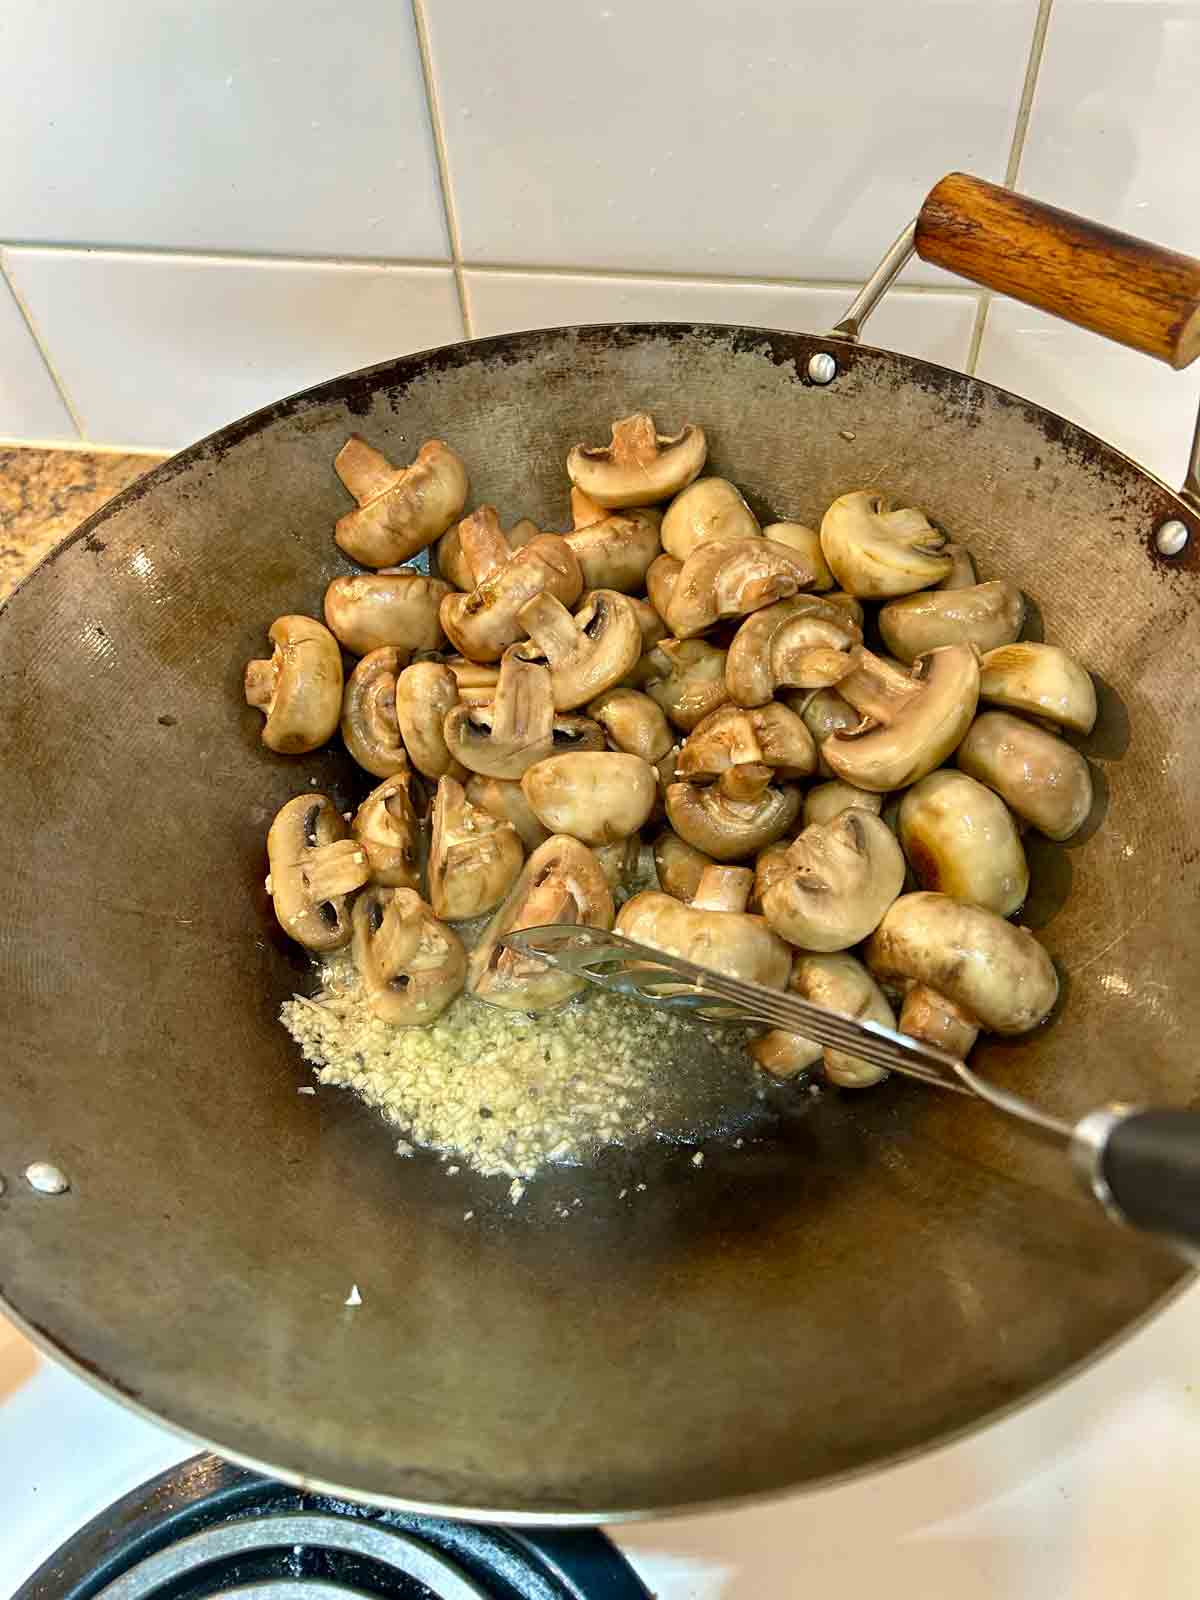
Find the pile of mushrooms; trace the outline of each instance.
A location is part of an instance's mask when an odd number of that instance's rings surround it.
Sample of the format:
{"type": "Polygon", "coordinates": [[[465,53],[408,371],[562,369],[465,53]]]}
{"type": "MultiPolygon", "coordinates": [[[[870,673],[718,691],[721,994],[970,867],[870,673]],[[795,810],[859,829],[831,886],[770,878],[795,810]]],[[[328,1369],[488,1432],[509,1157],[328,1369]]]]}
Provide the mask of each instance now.
{"type": "MultiPolygon", "coordinates": [[[[566,456],[571,528],[557,534],[523,518],[506,529],[495,506],[469,504],[467,469],[450,445],[431,439],[404,468],[355,435],[334,464],[357,504],[337,521],[336,543],[367,571],[334,578],[324,597],[324,621],[289,614],[271,625],[272,656],[246,666],[246,702],[266,713],[261,740],[279,755],[311,752],[337,733],[369,780],[357,812],[340,815],[326,796],[305,791],[281,809],[268,836],[271,893],[284,931],[316,954],[350,947],[372,1013],[399,1027],[429,1023],[464,989],[483,1002],[531,1013],[564,1004],[581,984],[501,944],[508,931],[558,921],[617,930],[643,943],[967,1054],[981,1030],[1012,1036],[1039,1026],[1057,1003],[1058,977],[1043,947],[1015,921],[1030,889],[1024,832],[1069,840],[1092,812],[1091,770],[1072,739],[1091,730],[1098,712],[1091,677],[1063,648],[1022,639],[1025,598],[1007,577],[979,581],[971,555],[922,510],[867,488],[840,495],[814,529],[787,512],[764,526],[734,482],[709,471],[706,433],[694,422],[664,434],[646,412],[614,421],[608,444],[575,446],[566,456]],[[632,890],[650,838],[657,887],[632,890]],[[429,548],[434,576],[400,565],[429,548]]],[[[754,1062],[779,1078],[820,1070],[836,1086],[865,1087],[882,1075],[865,1061],[774,1029],[750,1045],[754,1062]]]]}

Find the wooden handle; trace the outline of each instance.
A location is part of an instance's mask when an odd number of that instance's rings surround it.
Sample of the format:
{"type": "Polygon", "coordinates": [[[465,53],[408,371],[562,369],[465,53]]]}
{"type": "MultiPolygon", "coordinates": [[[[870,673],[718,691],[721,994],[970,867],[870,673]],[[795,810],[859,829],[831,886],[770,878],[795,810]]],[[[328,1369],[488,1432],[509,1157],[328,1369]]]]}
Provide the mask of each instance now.
{"type": "Polygon", "coordinates": [[[916,249],[921,258],[977,283],[1165,361],[1180,370],[1200,355],[1200,261],[1092,222],[963,173],[952,173],[939,182],[926,198],[917,220],[916,249]]]}

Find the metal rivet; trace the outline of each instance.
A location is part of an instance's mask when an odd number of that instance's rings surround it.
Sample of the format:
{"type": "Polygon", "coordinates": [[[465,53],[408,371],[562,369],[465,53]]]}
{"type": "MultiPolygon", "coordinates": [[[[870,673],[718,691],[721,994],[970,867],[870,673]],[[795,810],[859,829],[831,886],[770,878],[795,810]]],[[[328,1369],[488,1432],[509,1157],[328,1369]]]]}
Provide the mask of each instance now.
{"type": "Polygon", "coordinates": [[[838,371],[836,359],[827,352],[818,352],[811,356],[807,365],[807,374],[811,382],[823,387],[833,381],[838,371]]]}
{"type": "Polygon", "coordinates": [[[69,1180],[63,1171],[49,1162],[35,1162],[26,1168],[24,1176],[32,1188],[39,1193],[49,1195],[57,1195],[66,1192],[70,1186],[69,1180]]]}
{"type": "Polygon", "coordinates": [[[1157,530],[1155,536],[1155,545],[1160,554],[1167,556],[1176,556],[1185,548],[1190,536],[1189,529],[1183,521],[1178,519],[1171,519],[1164,522],[1157,530]]]}

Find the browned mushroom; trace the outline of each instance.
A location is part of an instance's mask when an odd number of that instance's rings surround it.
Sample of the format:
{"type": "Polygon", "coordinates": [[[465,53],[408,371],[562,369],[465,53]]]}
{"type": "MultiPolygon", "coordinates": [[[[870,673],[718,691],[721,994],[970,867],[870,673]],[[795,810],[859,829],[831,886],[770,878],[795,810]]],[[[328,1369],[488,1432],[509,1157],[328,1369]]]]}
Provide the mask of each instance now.
{"type": "Polygon", "coordinates": [[[342,704],[343,679],[341,655],[335,638],[321,623],[302,615],[286,615],[275,620],[267,634],[275,648],[270,660],[253,660],[246,664],[244,681],[246,703],[263,711],[266,718],[261,734],[263,744],[279,753],[296,754],[311,752],[328,741],[337,726],[342,704]]]}
{"type": "Polygon", "coordinates": [[[1011,916],[1023,903],[1029,886],[1029,871],[1017,828],[1004,802],[990,789],[960,771],[949,769],[932,772],[905,791],[899,810],[898,829],[900,842],[920,887],[981,905],[1001,916],[1011,916]]]}
{"type": "Polygon", "coordinates": [[[791,870],[788,866],[786,858],[792,842],[790,838],[781,838],[766,846],[756,853],[754,869],[754,885],[749,904],[752,911],[762,914],[763,898],[768,888],[791,870]]]}
{"type": "Polygon", "coordinates": [[[659,539],[660,514],[650,509],[635,510],[609,515],[563,536],[575,555],[581,569],[585,589],[605,589],[631,593],[640,591],[645,587],[647,571],[661,550],[659,539]]]}
{"type": "Polygon", "coordinates": [[[613,590],[600,589],[588,594],[575,617],[553,596],[544,592],[533,597],[517,614],[521,625],[531,635],[529,643],[512,647],[521,659],[547,663],[556,710],[572,710],[621,682],[637,664],[642,652],[642,634],[636,611],[625,596],[613,590]]]}
{"type": "Polygon", "coordinates": [[[634,941],[724,973],[734,978],[782,989],[791,968],[791,954],[786,944],[772,931],[763,918],[745,911],[754,879],[750,869],[715,865],[705,868],[690,904],[658,891],[643,891],[629,900],[616,917],[616,931],[634,941]]]}
{"type": "Polygon", "coordinates": [[[396,703],[397,680],[405,662],[402,653],[392,647],[381,647],[360,659],[347,681],[342,705],[341,730],[344,744],[355,761],[366,771],[381,778],[405,769],[407,760],[397,718],[396,703]]]}
{"type": "Polygon", "coordinates": [[[430,903],[436,916],[450,922],[468,920],[493,909],[508,893],[524,865],[524,852],[519,835],[510,822],[500,820],[468,801],[461,784],[446,776],[439,782],[432,809],[432,832],[428,871],[430,903]]]}
{"type": "Polygon", "coordinates": [[[794,785],[770,785],[755,800],[732,800],[715,785],[706,787],[684,782],[670,784],[665,795],[667,815],[672,828],[684,841],[720,862],[734,862],[752,855],[785,834],[799,815],[802,792],[794,785]]]}
{"type": "Polygon", "coordinates": [[[642,636],[642,652],[648,651],[661,641],[669,636],[669,631],[654,607],[648,600],[632,596],[628,597],[637,617],[642,636]]]}
{"type": "Polygon", "coordinates": [[[816,766],[816,747],[800,716],[781,703],[774,703],[751,709],[726,704],[710,714],[688,735],[674,766],[679,780],[703,783],[717,781],[727,797],[738,799],[754,799],[774,780],[795,780],[812,774],[816,766]]]}
{"type": "Polygon", "coordinates": [[[676,638],[686,639],[707,631],[721,620],[743,616],[785,598],[810,585],[817,573],[799,552],[760,537],[728,542],[711,540],[697,546],[685,560],[675,580],[664,618],[676,638]]]}
{"type": "Polygon", "coordinates": [[[351,925],[346,903],[347,896],[367,882],[370,870],[365,851],[349,837],[341,815],[328,797],[316,792],[303,794],[286,803],[277,813],[268,832],[269,889],[280,926],[288,936],[312,951],[325,952],[340,948],[351,940],[351,925]]]}
{"type": "Polygon", "coordinates": [[[1029,715],[1056,728],[1084,734],[1091,732],[1097,718],[1097,698],[1091,677],[1064,649],[1042,643],[1011,643],[988,651],[981,664],[980,698],[985,702],[1029,715]]]}
{"type": "Polygon", "coordinates": [[[528,768],[521,781],[525,796],[538,819],[556,834],[568,834],[590,845],[612,842],[637,832],[650,816],[658,792],[655,769],[635,755],[606,751],[554,755],[528,768]]]}
{"type": "Polygon", "coordinates": [[[397,1026],[423,1026],[435,1020],[462,990],[466,974],[466,954],[456,934],[438,920],[415,891],[371,885],[356,901],[353,911],[353,956],[370,1012],[381,1020],[397,1026]]]}
{"type": "Polygon", "coordinates": [[[493,698],[481,703],[459,703],[445,717],[443,730],[448,752],[469,771],[507,780],[519,779],[529,767],[560,750],[603,750],[604,732],[587,717],[555,714],[549,670],[506,651],[493,698]]]}
{"type": "Polygon", "coordinates": [[[905,665],[932,650],[949,644],[970,643],[981,653],[1017,640],[1024,621],[1025,607],[1021,591],[1007,581],[999,580],[967,588],[933,589],[895,599],[882,606],[878,615],[880,633],[889,650],[905,665]]]}
{"type": "Polygon", "coordinates": [[[364,799],[354,816],[351,826],[353,834],[366,853],[372,881],[390,887],[420,889],[424,851],[422,822],[428,813],[428,798],[420,779],[406,768],[389,776],[364,799]]]}
{"type": "MultiPolygon", "coordinates": [[[[508,646],[526,637],[517,615],[528,601],[545,590],[567,606],[574,605],[582,591],[582,575],[573,553],[560,535],[540,535],[487,573],[469,594],[452,593],[441,602],[440,623],[458,651],[473,661],[490,662],[498,660],[508,646]]],[[[471,549],[467,520],[459,529],[465,549],[471,549]]]]}
{"type": "Polygon", "coordinates": [[[576,445],[567,456],[567,473],[573,484],[597,505],[607,508],[649,506],[678,492],[701,472],[708,449],[703,429],[689,423],[675,436],[658,434],[652,415],[637,413],[613,423],[610,445],[599,447],[576,445]]]}
{"type": "Polygon", "coordinates": [[[465,770],[452,755],[445,741],[444,728],[446,716],[459,702],[458,682],[453,670],[439,662],[420,661],[404,669],[396,679],[395,714],[403,744],[413,765],[426,777],[435,780],[447,775],[463,780],[465,770]]]}
{"type": "Polygon", "coordinates": [[[656,838],[653,848],[657,878],[662,891],[688,903],[695,894],[705,868],[715,864],[712,858],[688,844],[667,827],[656,838]]]}
{"type": "Polygon", "coordinates": [[[573,484],[569,497],[573,530],[580,530],[602,521],[609,515],[608,509],[594,501],[577,486],[573,484]]]}
{"type": "Polygon", "coordinates": [[[501,821],[510,822],[516,830],[527,853],[536,849],[550,836],[550,832],[539,821],[526,800],[519,780],[505,780],[472,773],[467,780],[465,792],[468,801],[501,821]]]}
{"type": "Polygon", "coordinates": [[[659,616],[665,618],[679,573],[682,569],[682,563],[673,556],[664,554],[655,558],[648,569],[646,577],[646,586],[650,601],[659,616]]]}
{"type": "Polygon", "coordinates": [[[860,490],[838,497],[824,514],[820,534],[823,553],[841,588],[854,597],[876,599],[908,594],[934,584],[950,574],[953,562],[944,552],[947,537],[930,523],[924,512],[914,507],[899,507],[876,490],[860,490]]]}
{"type": "Polygon", "coordinates": [[[474,559],[486,569],[477,573],[463,546],[460,531],[462,524],[454,524],[438,541],[436,551],[437,570],[441,578],[460,591],[470,592],[487,572],[502,564],[512,554],[542,535],[542,530],[531,520],[522,518],[508,531],[502,529],[494,507],[484,505],[466,519],[474,526],[482,525],[484,532],[474,545],[474,559]],[[505,551],[499,552],[496,535],[504,541],[505,551]]]}
{"type": "Polygon", "coordinates": [[[835,584],[834,576],[824,557],[818,532],[798,522],[783,521],[765,525],[762,531],[765,538],[798,551],[812,567],[817,575],[810,586],[813,590],[831,590],[835,584]]]}
{"type": "MultiPolygon", "coordinates": [[[[894,1028],[897,1024],[892,1009],[870,973],[857,959],[845,952],[797,954],[787,987],[811,1003],[856,1018],[894,1028]]],[[[860,1057],[829,1047],[824,1048],[800,1035],[775,1028],[748,1046],[751,1055],[762,1067],[776,1077],[789,1078],[812,1067],[824,1055],[824,1075],[838,1087],[859,1088],[871,1086],[887,1076],[884,1070],[860,1057]]]]}
{"type": "Polygon", "coordinates": [[[848,808],[827,824],[812,824],[801,832],[788,851],[788,873],[779,877],[763,894],[763,909],[768,921],[790,943],[810,951],[843,951],[869,935],[901,891],[905,874],[904,857],[894,836],[880,818],[859,808],[848,808]]]}
{"type": "Polygon", "coordinates": [[[440,602],[451,591],[448,583],[408,570],[336,577],[328,586],[324,600],[324,616],[330,629],[345,649],[359,657],[383,646],[394,646],[408,655],[416,651],[438,650],[446,643],[439,619],[440,602]]]}
{"type": "Polygon", "coordinates": [[[733,484],[722,478],[704,477],[677,495],[665,513],[661,533],[663,548],[668,554],[682,562],[702,543],[733,542],[761,536],[761,528],[740,493],[733,484]]]}
{"type": "Polygon", "coordinates": [[[690,731],[706,716],[729,698],[725,680],[726,652],[702,639],[686,640],[666,639],[643,655],[630,677],[630,682],[655,701],[674,725],[684,731],[690,731]]]}
{"type": "Polygon", "coordinates": [[[438,439],[423,444],[408,468],[396,469],[381,452],[354,433],[339,452],[333,463],[340,479],[359,504],[357,509],[339,518],[335,531],[336,542],[350,557],[365,566],[379,568],[399,565],[433,542],[461,514],[469,487],[464,463],[451,448],[438,439]]]}
{"type": "Polygon", "coordinates": [[[475,663],[461,656],[450,656],[445,658],[445,665],[453,672],[458,689],[459,699],[476,704],[493,698],[499,678],[499,665],[475,663]]]}
{"type": "Polygon", "coordinates": [[[661,708],[648,695],[629,688],[612,688],[588,704],[587,712],[604,730],[610,742],[617,750],[637,756],[654,766],[670,755],[675,743],[675,737],[661,708]]]}
{"type": "Polygon", "coordinates": [[[910,675],[896,669],[864,649],[859,651],[854,671],[838,682],[837,693],[864,715],[860,728],[832,732],[822,745],[822,754],[836,775],[858,787],[880,793],[905,787],[940,765],[959,745],[975,714],[979,688],[979,658],[972,644],[960,644],[937,649],[918,659],[910,675]]]}
{"type": "Polygon", "coordinates": [[[1088,818],[1093,802],[1093,785],[1087,761],[1077,750],[1060,738],[1020,718],[1001,711],[987,711],[975,719],[960,746],[955,760],[961,770],[996,792],[1013,813],[1050,838],[1061,841],[1075,834],[1088,818]]]}
{"type": "Polygon", "coordinates": [[[841,606],[812,595],[796,595],[755,612],[741,624],[731,644],[726,663],[726,680],[731,698],[742,706],[766,705],[779,690],[824,688],[835,684],[854,668],[854,648],[862,642],[862,631],[841,606]]]}

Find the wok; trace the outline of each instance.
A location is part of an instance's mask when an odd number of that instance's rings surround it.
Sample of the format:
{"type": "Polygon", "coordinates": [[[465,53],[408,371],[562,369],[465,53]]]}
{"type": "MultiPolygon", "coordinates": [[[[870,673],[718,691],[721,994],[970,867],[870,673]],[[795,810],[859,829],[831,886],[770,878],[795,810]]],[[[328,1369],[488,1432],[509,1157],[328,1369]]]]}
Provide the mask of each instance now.
{"type": "MultiPolygon", "coordinates": [[[[1014,578],[1036,602],[1046,631],[1098,674],[1102,720],[1086,742],[1101,800],[1094,820],[1065,849],[1030,838],[1034,891],[1027,914],[1065,978],[1062,1014],[1032,1042],[983,1044],[981,1070],[1064,1115],[1112,1098],[1189,1106],[1197,1101],[1200,768],[1197,507],[1081,428],[981,381],[852,341],[863,306],[835,337],[689,324],[568,328],[460,344],[356,372],[271,406],[180,453],[118,496],[49,557],[0,612],[0,956],[1,960],[0,1287],[6,1308],[51,1352],[131,1404],[276,1475],[374,1501],[514,1520],[597,1520],[770,1492],[876,1465],[945,1439],[1060,1379],[1160,1304],[1184,1271],[1161,1247],[1113,1229],[1069,1183],[1058,1158],[975,1105],[894,1081],[863,1095],[829,1093],[768,1115],[742,1149],[714,1141],[702,1169],[662,1145],[554,1173],[511,1209],[502,1182],[446,1177],[428,1154],[397,1160],[394,1132],[347,1094],[296,1095],[309,1074],[276,1019],[281,1000],[309,981],[305,959],[275,931],[263,887],[265,833],[272,812],[312,777],[347,806],[361,786],[339,748],[292,762],[265,751],[239,679],[276,614],[319,610],[325,584],[345,567],[329,534],[345,503],[330,462],[352,428],[403,460],[428,436],[446,437],[470,464],[473,500],[562,526],[566,448],[638,406],[709,430],[711,471],[735,477],[757,512],[814,523],[837,493],[876,482],[968,541],[984,575],[1014,578]],[[65,1170],[69,1192],[40,1196],[21,1177],[39,1159],[65,1170]]],[[[1200,266],[963,179],[934,190],[916,232],[922,254],[1182,363],[1194,351],[1200,266]]]]}

